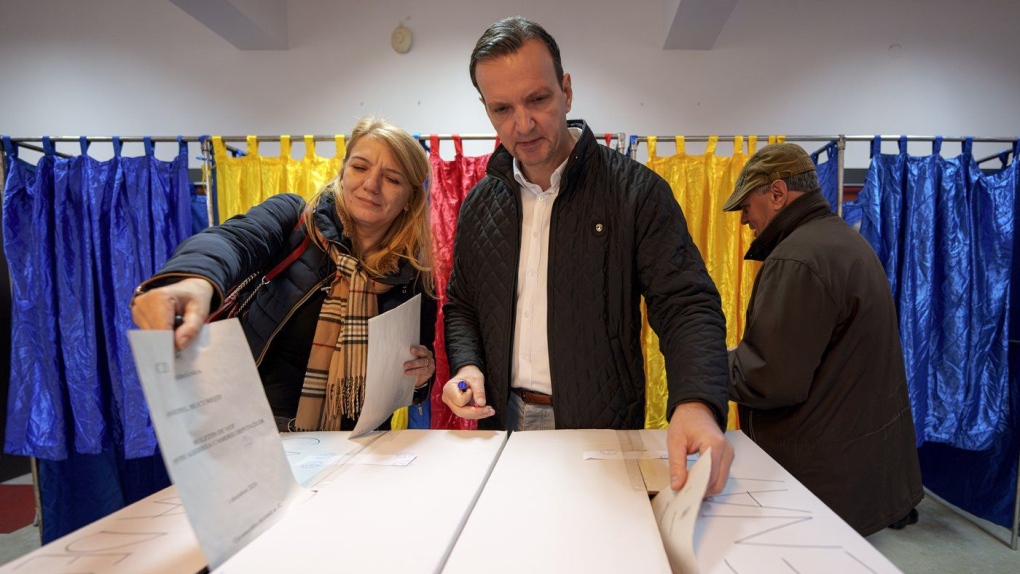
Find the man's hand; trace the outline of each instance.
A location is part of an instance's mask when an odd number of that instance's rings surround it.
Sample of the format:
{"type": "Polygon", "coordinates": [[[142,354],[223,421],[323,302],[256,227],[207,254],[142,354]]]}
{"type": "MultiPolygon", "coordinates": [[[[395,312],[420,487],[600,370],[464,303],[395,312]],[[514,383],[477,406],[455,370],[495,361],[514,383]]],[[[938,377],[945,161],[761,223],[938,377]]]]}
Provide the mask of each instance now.
{"type": "Polygon", "coordinates": [[[702,402],[689,402],[678,405],[671,418],[667,434],[670,474],[670,488],[675,491],[680,490],[687,480],[686,455],[696,452],[704,453],[708,448],[712,448],[711,472],[706,495],[719,494],[725,488],[734,454],[733,448],[717,424],[709,407],[702,402]]]}
{"type": "Polygon", "coordinates": [[[495,415],[495,410],[491,407],[486,405],[486,399],[484,385],[484,376],[476,366],[469,365],[460,369],[455,376],[444,384],[442,399],[455,415],[467,419],[477,420],[495,415]],[[463,391],[460,387],[461,382],[465,383],[463,391]]]}
{"type": "Polygon", "coordinates": [[[210,304],[214,290],[212,283],[202,278],[189,277],[178,282],[153,289],[135,297],[132,303],[132,313],[135,324],[141,329],[168,330],[174,329],[175,316],[182,316],[184,322],[175,329],[174,339],[176,349],[180,350],[196,338],[210,312],[210,304]]]}

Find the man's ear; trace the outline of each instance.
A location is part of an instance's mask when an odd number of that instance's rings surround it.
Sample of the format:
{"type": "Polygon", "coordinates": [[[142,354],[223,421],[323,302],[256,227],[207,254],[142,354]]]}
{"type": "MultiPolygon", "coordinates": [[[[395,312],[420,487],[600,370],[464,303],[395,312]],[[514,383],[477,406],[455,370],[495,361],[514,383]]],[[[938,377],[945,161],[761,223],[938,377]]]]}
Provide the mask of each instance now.
{"type": "Polygon", "coordinates": [[[564,73],[563,79],[561,83],[561,88],[565,94],[565,112],[569,113],[571,108],[572,100],[572,92],[571,79],[569,73],[564,73]]]}
{"type": "Polygon", "coordinates": [[[783,180],[779,179],[774,181],[771,183],[768,191],[769,203],[777,210],[785,206],[789,196],[786,184],[783,180]]]}

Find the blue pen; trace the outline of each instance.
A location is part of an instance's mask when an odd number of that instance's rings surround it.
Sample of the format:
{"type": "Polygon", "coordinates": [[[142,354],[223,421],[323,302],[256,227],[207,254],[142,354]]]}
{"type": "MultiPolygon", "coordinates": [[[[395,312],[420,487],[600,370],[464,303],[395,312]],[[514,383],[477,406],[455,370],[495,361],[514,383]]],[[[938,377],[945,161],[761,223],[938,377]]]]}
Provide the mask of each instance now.
{"type": "Polygon", "coordinates": [[[468,385],[465,380],[460,380],[457,384],[458,389],[462,392],[466,392],[468,389],[468,385]]]}

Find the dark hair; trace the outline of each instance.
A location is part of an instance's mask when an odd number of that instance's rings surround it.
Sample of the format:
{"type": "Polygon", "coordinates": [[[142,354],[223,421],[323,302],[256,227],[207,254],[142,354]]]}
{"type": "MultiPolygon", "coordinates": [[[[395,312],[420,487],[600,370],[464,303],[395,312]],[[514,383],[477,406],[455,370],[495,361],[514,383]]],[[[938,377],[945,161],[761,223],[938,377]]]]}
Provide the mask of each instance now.
{"type": "Polygon", "coordinates": [[[542,41],[552,57],[558,82],[562,84],[564,74],[562,66],[559,48],[554,38],[540,25],[521,16],[515,16],[500,20],[491,25],[481,36],[472,52],[469,66],[470,76],[474,87],[478,89],[475,70],[478,62],[515,53],[528,41],[535,39],[542,41]]]}

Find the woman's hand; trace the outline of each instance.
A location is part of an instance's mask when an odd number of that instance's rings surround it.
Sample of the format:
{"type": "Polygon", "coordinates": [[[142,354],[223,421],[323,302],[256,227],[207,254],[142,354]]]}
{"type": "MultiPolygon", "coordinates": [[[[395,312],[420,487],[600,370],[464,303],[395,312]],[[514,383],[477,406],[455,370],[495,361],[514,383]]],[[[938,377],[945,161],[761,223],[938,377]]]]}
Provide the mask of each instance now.
{"type": "Polygon", "coordinates": [[[210,305],[214,290],[212,283],[202,278],[189,277],[178,282],[152,289],[135,297],[132,302],[132,313],[134,322],[140,329],[173,330],[176,316],[181,316],[184,322],[175,328],[174,340],[176,349],[181,350],[197,336],[210,312],[210,305]]]}
{"type": "Polygon", "coordinates": [[[414,385],[416,389],[424,385],[431,379],[435,372],[435,362],[433,353],[426,347],[422,345],[416,345],[411,347],[411,353],[417,357],[403,364],[404,374],[415,377],[415,383],[414,385]]]}

